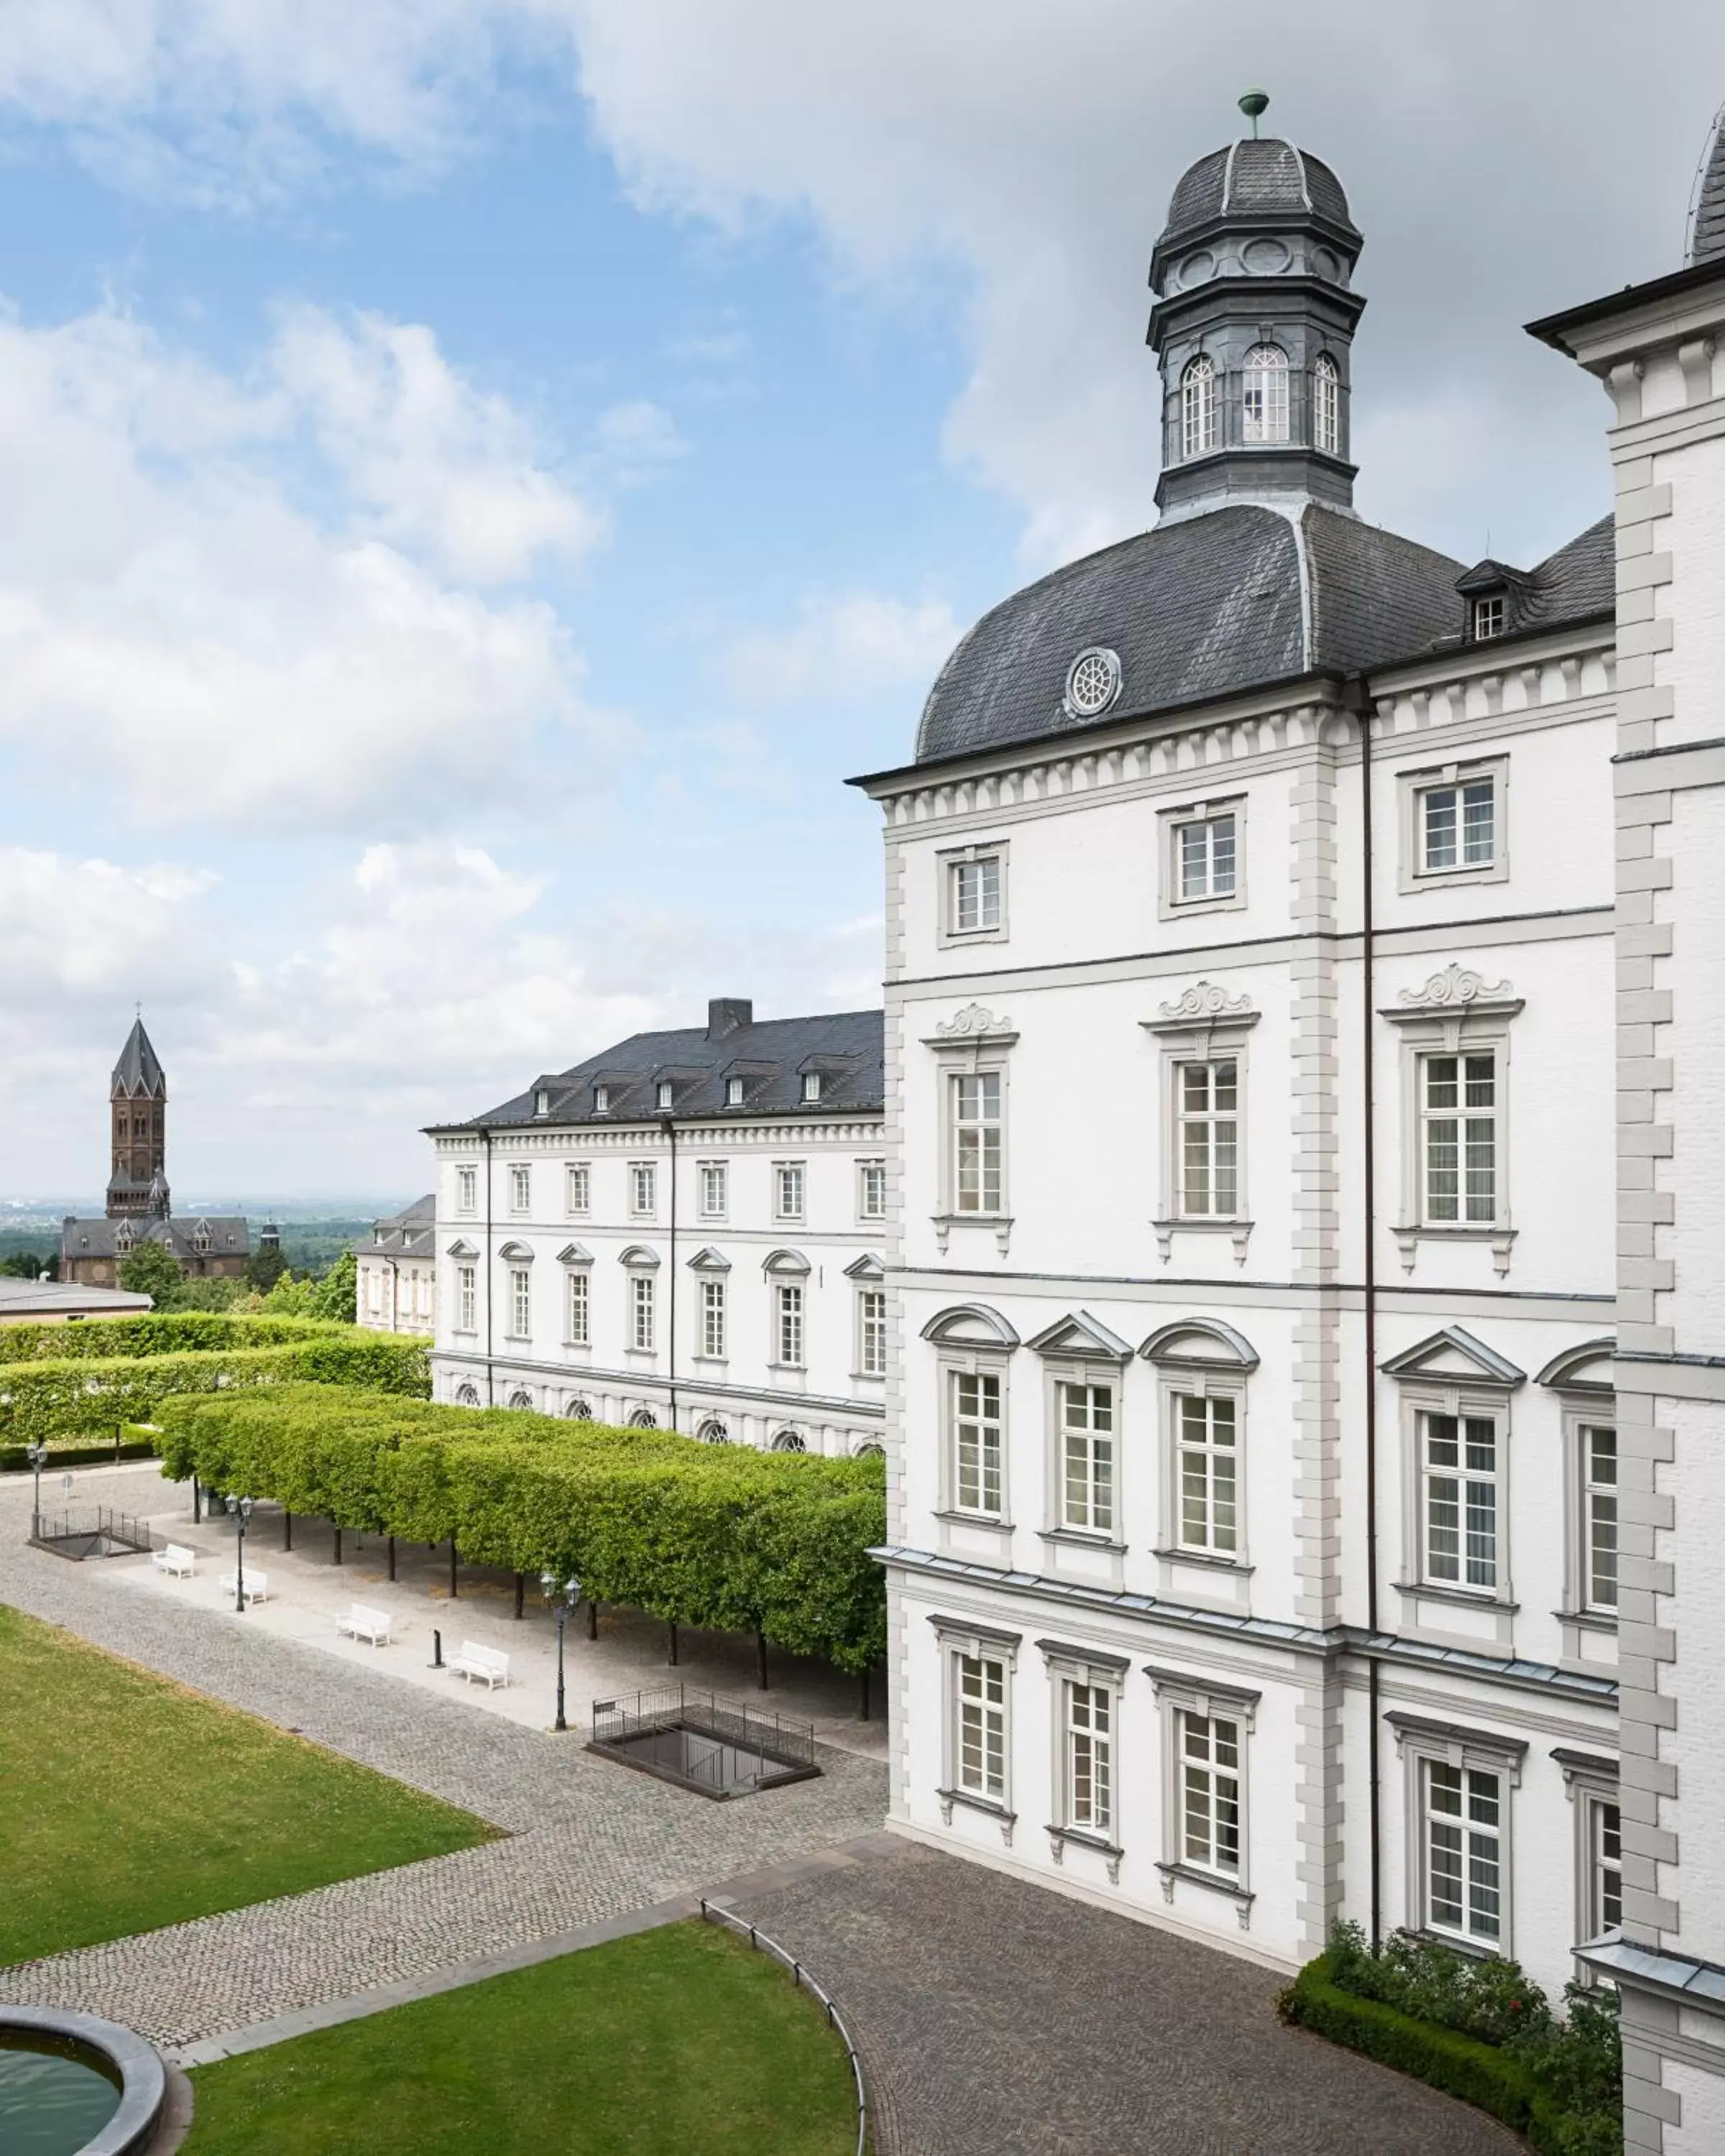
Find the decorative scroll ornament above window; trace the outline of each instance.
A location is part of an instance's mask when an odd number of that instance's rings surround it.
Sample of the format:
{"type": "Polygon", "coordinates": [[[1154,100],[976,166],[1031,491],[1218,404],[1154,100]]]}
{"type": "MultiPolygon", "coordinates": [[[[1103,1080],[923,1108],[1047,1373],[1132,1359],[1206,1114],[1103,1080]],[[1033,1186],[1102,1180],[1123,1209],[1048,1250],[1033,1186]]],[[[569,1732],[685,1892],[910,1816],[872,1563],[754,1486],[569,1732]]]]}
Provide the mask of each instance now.
{"type": "Polygon", "coordinates": [[[1122,684],[1122,665],[1117,652],[1104,647],[1091,647],[1077,654],[1069,670],[1063,701],[1067,715],[1080,719],[1096,718],[1106,711],[1118,697],[1122,684]]]}
{"type": "Polygon", "coordinates": [[[1161,1004],[1157,1019],[1142,1022],[1153,1031],[1224,1025],[1253,1024],[1260,1015],[1246,993],[1231,996],[1223,986],[1201,979],[1188,987],[1173,1001],[1161,1004]]]}
{"type": "Polygon", "coordinates": [[[963,1040],[985,1036],[994,1037],[1010,1032],[1010,1022],[1006,1018],[994,1014],[978,1004],[973,1003],[957,1012],[951,1019],[937,1023],[935,1033],[941,1040],[963,1040]]]}
{"type": "Polygon", "coordinates": [[[1507,979],[1489,986],[1480,974],[1454,963],[1429,978],[1420,988],[1401,990],[1398,1003],[1411,1015],[1421,1015],[1458,1008],[1521,1009],[1522,1000],[1515,997],[1512,985],[1507,979]]]}

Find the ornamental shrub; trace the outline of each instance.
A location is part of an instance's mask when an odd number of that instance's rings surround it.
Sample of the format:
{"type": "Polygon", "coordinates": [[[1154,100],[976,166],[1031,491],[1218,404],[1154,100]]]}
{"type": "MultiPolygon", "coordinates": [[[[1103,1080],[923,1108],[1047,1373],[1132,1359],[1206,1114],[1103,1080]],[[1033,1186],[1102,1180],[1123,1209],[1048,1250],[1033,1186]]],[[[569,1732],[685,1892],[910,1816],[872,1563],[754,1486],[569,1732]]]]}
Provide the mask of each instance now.
{"type": "Polygon", "coordinates": [[[80,1357],[14,1363],[0,1369],[0,1445],[15,1446],[41,1439],[110,1435],[118,1423],[153,1420],[161,1404],[175,1395],[218,1394],[309,1380],[325,1384],[363,1383],[381,1391],[423,1394],[429,1390],[429,1361],[424,1340],[364,1332],[352,1327],[299,1328],[281,1345],[128,1356],[80,1357]]]}
{"type": "Polygon", "coordinates": [[[285,1345],[316,1337],[350,1337],[358,1328],[319,1321],[235,1312],[178,1311],[152,1312],[129,1317],[0,1326],[0,1364],[33,1360],[150,1356],[181,1351],[285,1345]]]}
{"type": "Polygon", "coordinates": [[[884,1576],[868,1553],[886,1539],[884,1470],[879,1459],[833,1459],[707,1445],[675,1432],[572,1423],[516,1410],[470,1411],[399,1395],[318,1383],[165,1399],[158,1412],[164,1474],[273,1498],[288,1509],[330,1517],[344,1526],[429,1542],[451,1539],[468,1558],[521,1572],[573,1571],[593,1599],[637,1608],[671,1622],[716,1630],[759,1630],[774,1644],[859,1673],[882,1658],[886,1644],[884,1576]]]}
{"type": "Polygon", "coordinates": [[[1358,1924],[1337,1923],[1327,1952],[1304,1969],[1280,2000],[1283,2016],[1473,2102],[1527,2135],[1543,2156],[1620,2156],[1621,2061],[1615,1993],[1571,1983],[1565,1988],[1565,2018],[1555,2015],[1543,1989],[1512,1959],[1465,1957],[1437,1941],[1398,1933],[1374,1952],[1358,1924]]]}

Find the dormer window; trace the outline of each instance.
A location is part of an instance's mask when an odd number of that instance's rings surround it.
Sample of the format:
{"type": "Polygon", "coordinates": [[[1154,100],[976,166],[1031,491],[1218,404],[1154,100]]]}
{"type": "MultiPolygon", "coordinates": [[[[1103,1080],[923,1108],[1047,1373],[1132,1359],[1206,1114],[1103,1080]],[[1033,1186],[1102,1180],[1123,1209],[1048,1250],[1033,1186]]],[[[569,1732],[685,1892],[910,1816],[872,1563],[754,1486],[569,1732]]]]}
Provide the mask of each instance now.
{"type": "Polygon", "coordinates": [[[662,1111],[670,1111],[673,1106],[674,1089],[672,1082],[669,1081],[662,1081],[658,1083],[656,1090],[656,1107],[662,1111]]]}
{"type": "Polygon", "coordinates": [[[604,1085],[596,1085],[593,1089],[593,1111],[596,1114],[607,1112],[609,1106],[609,1088],[604,1085]]]}
{"type": "Polygon", "coordinates": [[[1181,387],[1181,432],[1183,459],[1189,459],[1212,452],[1218,447],[1214,365],[1207,356],[1201,355],[1192,361],[1183,372],[1181,387]]]}
{"type": "Polygon", "coordinates": [[[802,1098],[804,1103],[817,1103],[821,1096],[821,1075],[818,1072],[810,1071],[803,1074],[802,1082],[802,1098]]]}
{"type": "Polygon", "coordinates": [[[1507,625],[1507,598],[1500,593],[1475,598],[1471,603],[1471,623],[1472,638],[1476,641],[1495,639],[1505,634],[1507,625]]]}
{"type": "Polygon", "coordinates": [[[535,1113],[542,1116],[550,1114],[551,1097],[548,1091],[541,1089],[535,1095],[535,1113]]]}
{"type": "Polygon", "coordinates": [[[1248,353],[1244,369],[1242,414],[1244,442],[1255,444],[1286,444],[1290,439],[1289,363],[1286,352],[1276,346],[1260,345],[1248,353]]]}
{"type": "Polygon", "coordinates": [[[743,1103],[745,1086],[744,1080],[739,1076],[732,1076],[726,1081],[726,1101],[728,1106],[739,1106],[743,1103]]]}

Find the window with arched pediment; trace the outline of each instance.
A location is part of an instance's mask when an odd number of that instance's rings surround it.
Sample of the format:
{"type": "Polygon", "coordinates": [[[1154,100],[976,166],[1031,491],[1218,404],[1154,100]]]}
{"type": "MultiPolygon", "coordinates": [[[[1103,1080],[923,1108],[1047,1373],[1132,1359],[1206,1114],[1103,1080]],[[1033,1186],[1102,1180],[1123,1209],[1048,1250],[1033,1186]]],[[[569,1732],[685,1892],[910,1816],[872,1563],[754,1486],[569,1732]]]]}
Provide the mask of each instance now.
{"type": "Polygon", "coordinates": [[[1189,459],[1214,450],[1218,444],[1217,411],[1214,364],[1207,355],[1199,355],[1187,366],[1181,380],[1181,434],[1183,459],[1189,459]]]}
{"type": "Polygon", "coordinates": [[[1260,345],[1247,354],[1243,373],[1242,404],[1242,439],[1249,444],[1286,444],[1290,437],[1289,362],[1286,352],[1274,345],[1260,345]]]}
{"type": "Polygon", "coordinates": [[[526,1388],[516,1388],[511,1393],[506,1404],[510,1409],[531,1410],[534,1404],[531,1393],[526,1388]]]}
{"type": "Polygon", "coordinates": [[[806,1440],[795,1430],[786,1429],[777,1433],[771,1440],[771,1450],[782,1453],[805,1453],[808,1450],[806,1440]]]}
{"type": "Polygon", "coordinates": [[[465,1407],[477,1409],[480,1404],[479,1394],[475,1387],[470,1383],[465,1383],[457,1387],[454,1398],[454,1404],[465,1407]]]}
{"type": "Polygon", "coordinates": [[[649,1408],[640,1406],[633,1410],[629,1416],[629,1426],[649,1430],[656,1429],[658,1425],[656,1415],[649,1408]]]}
{"type": "Polygon", "coordinates": [[[1341,454],[1339,372],[1335,362],[1326,353],[1317,357],[1312,372],[1312,439],[1314,446],[1320,451],[1332,455],[1341,454]]]}
{"type": "Polygon", "coordinates": [[[586,1399],[578,1398],[569,1400],[563,1410],[564,1419],[582,1422],[590,1422],[594,1419],[591,1404],[586,1399]]]}
{"type": "Polygon", "coordinates": [[[699,1441],[716,1445],[728,1445],[731,1441],[728,1430],[723,1422],[716,1419],[709,1419],[701,1424],[696,1434],[699,1441]]]}

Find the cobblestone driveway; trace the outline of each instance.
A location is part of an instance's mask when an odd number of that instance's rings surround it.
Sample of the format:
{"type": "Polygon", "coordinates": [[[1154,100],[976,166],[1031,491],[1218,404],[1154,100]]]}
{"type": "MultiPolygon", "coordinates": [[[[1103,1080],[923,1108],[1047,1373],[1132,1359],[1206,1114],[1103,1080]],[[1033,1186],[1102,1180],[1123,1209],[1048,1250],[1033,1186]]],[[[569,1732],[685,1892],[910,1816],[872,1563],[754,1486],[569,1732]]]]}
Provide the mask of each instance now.
{"type": "Polygon", "coordinates": [[[1271,2005],[1281,1979],[1253,1965],[910,1843],[884,1857],[738,1901],[738,1912],[809,1964],[839,2002],[865,2061],[880,2156],[1512,2156],[1526,2144],[1479,2113],[1389,2071],[1279,2024],[1271,2005]]]}
{"type": "MultiPolygon", "coordinates": [[[[0,1599],[465,1808],[509,1831],[509,1838],[454,1855],[0,1972],[0,1999],[66,2006],[116,2018],[173,2048],[316,2003],[418,1977],[719,1884],[727,1878],[878,1831],[886,1804],[886,1770],[876,1761],[826,1749],[822,1779],[725,1805],[608,1763],[563,1739],[470,1709],[294,1642],[249,1631],[242,1619],[138,1595],[96,1562],[76,1565],[26,1547],[29,1502],[26,1477],[0,1486],[0,1599]]],[[[161,1491],[159,1478],[118,1475],[88,1479],[80,1498],[132,1510],[161,1491]]]]}

